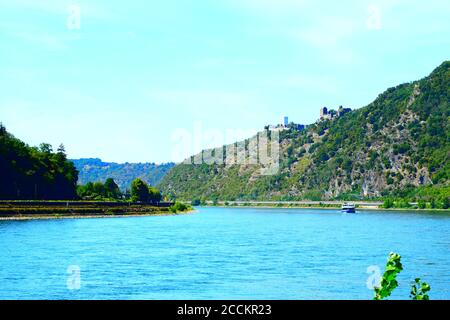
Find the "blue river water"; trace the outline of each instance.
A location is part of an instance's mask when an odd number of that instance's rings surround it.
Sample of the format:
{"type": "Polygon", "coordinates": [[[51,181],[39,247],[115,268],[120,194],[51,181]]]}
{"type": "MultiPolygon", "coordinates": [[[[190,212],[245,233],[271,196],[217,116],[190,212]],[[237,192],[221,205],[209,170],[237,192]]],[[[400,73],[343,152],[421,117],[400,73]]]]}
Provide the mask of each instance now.
{"type": "Polygon", "coordinates": [[[301,209],[207,208],[198,208],[196,213],[187,215],[92,219],[68,219],[17,221],[0,221],[0,299],[370,299],[374,296],[367,283],[377,277],[377,270],[383,271],[389,252],[394,251],[402,255],[404,271],[398,275],[399,285],[391,299],[409,299],[410,284],[417,276],[431,284],[430,299],[450,299],[450,213],[361,211],[356,214],[345,214],[332,210],[301,209]]]}

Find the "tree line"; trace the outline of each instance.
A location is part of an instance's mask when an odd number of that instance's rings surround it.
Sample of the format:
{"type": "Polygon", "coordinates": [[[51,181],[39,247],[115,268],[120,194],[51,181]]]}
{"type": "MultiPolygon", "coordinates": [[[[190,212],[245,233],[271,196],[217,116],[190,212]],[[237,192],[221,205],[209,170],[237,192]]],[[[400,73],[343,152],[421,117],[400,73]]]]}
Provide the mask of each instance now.
{"type": "Polygon", "coordinates": [[[138,178],[132,181],[130,190],[129,188],[124,192],[122,192],[116,183],[113,178],[108,178],[104,183],[100,182],[96,182],[94,183],[90,182],[84,185],[77,186],[77,193],[79,197],[84,200],[95,200],[99,201],[106,200],[123,200],[135,202],[160,202],[163,197],[160,191],[138,178]]]}
{"type": "Polygon", "coordinates": [[[72,162],[68,161],[66,155],[64,146],[61,144],[58,149],[54,153],[51,144],[42,143],[39,147],[31,147],[7,132],[5,127],[0,122],[0,199],[16,200],[25,199],[64,200],[77,198],[76,190],[76,186],[78,178],[78,172],[72,162]]]}
{"type": "Polygon", "coordinates": [[[132,181],[130,190],[122,193],[115,181],[110,178],[103,182],[88,183],[77,187],[78,172],[72,161],[68,160],[64,146],[61,144],[55,152],[50,144],[43,143],[38,147],[31,147],[8,132],[0,122],[0,199],[9,200],[75,200],[79,199],[90,200],[125,200],[139,202],[159,202],[162,198],[160,191],[150,186],[140,179],[132,181]]]}

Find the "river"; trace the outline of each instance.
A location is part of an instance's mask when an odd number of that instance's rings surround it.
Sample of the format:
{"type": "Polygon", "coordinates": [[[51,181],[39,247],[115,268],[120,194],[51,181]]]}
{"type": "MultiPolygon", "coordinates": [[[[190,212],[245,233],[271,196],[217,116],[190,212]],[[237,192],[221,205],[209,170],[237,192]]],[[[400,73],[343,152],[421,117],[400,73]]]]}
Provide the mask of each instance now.
{"type": "Polygon", "coordinates": [[[377,270],[383,271],[388,254],[392,251],[401,254],[404,271],[398,275],[399,285],[391,299],[409,299],[410,282],[419,277],[431,284],[430,299],[450,299],[450,213],[361,211],[356,214],[343,214],[336,210],[302,209],[209,208],[198,208],[196,213],[187,215],[117,218],[36,220],[22,221],[0,221],[0,299],[372,299],[373,291],[368,288],[367,282],[377,276],[377,270]]]}

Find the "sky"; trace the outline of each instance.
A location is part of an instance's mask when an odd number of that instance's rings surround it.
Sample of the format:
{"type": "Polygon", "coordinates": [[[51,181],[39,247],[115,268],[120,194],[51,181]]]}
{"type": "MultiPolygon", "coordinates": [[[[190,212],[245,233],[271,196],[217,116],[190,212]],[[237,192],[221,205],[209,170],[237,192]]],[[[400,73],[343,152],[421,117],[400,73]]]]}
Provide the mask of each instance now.
{"type": "Polygon", "coordinates": [[[316,121],[321,107],[337,108],[341,106],[359,108],[368,104],[387,88],[424,77],[450,57],[450,1],[446,0],[345,0],[341,1],[307,0],[169,0],[162,1],[132,0],[66,1],[62,0],[0,0],[0,120],[9,132],[31,145],[47,142],[56,147],[63,142],[70,158],[98,158],[112,162],[157,162],[178,161],[205,148],[218,146],[248,137],[268,124],[281,123],[284,116],[297,123],[308,124],[316,121]]]}

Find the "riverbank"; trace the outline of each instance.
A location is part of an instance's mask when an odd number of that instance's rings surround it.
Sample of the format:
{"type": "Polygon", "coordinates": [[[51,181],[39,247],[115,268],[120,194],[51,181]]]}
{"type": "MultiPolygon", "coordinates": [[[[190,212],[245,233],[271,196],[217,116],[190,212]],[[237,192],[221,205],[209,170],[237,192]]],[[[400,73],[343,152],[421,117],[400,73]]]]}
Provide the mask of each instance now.
{"type": "Polygon", "coordinates": [[[155,213],[131,214],[123,213],[125,214],[107,215],[94,215],[90,214],[86,215],[67,215],[69,214],[63,215],[56,214],[50,215],[26,215],[6,217],[4,216],[0,216],[0,221],[11,221],[40,220],[63,219],[91,219],[98,218],[96,219],[105,218],[126,218],[137,217],[160,216],[185,215],[190,214],[195,212],[195,210],[189,210],[191,211],[173,213],[165,212],[155,213]]]}
{"type": "Polygon", "coordinates": [[[189,206],[185,211],[173,210],[173,203],[165,203],[151,204],[124,202],[96,202],[74,201],[0,201],[0,220],[19,220],[42,219],[67,218],[97,218],[128,217],[181,214],[190,213],[192,210],[189,206]]]}
{"type": "MultiPolygon", "coordinates": [[[[271,209],[275,208],[286,209],[309,209],[340,210],[342,205],[347,201],[219,201],[215,203],[211,201],[208,201],[201,206],[214,207],[246,208],[244,207],[253,208],[264,208],[271,209]]],[[[402,211],[411,211],[424,212],[428,211],[439,212],[450,212],[450,209],[427,208],[423,209],[418,208],[416,203],[410,203],[410,207],[400,208],[383,208],[384,203],[379,201],[350,201],[355,205],[357,210],[365,210],[402,211]]]]}

